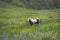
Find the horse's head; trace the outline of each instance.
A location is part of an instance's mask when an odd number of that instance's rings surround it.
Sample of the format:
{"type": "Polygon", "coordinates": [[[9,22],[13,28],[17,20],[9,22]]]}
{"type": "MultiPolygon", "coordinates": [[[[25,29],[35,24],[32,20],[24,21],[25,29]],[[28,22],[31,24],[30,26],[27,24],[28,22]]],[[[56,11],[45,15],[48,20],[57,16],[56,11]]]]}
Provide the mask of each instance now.
{"type": "Polygon", "coordinates": [[[37,23],[41,23],[41,19],[40,18],[36,18],[37,22],[37,23]]]}

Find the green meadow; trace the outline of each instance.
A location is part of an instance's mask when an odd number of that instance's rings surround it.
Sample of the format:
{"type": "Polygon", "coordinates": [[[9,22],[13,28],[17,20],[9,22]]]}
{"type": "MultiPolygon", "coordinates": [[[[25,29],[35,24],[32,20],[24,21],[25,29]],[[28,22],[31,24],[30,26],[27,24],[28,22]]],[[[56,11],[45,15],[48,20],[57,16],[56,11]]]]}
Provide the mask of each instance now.
{"type": "Polygon", "coordinates": [[[13,6],[13,5],[2,2],[0,2],[0,40],[60,40],[60,9],[47,9],[37,10],[31,9],[20,7],[13,6]],[[27,19],[31,17],[34,18],[38,17],[42,19],[42,23],[40,24],[35,24],[31,26],[29,23],[28,21],[27,23],[27,19]]]}

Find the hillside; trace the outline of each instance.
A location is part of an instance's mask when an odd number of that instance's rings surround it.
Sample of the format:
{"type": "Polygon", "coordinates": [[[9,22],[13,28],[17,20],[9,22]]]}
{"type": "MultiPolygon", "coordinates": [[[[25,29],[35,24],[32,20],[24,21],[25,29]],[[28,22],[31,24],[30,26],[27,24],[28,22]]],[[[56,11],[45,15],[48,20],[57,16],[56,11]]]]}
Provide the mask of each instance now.
{"type": "Polygon", "coordinates": [[[49,9],[60,8],[60,0],[1,0],[7,3],[9,3],[19,7],[25,7],[35,9],[49,9]]]}
{"type": "Polygon", "coordinates": [[[11,4],[9,3],[3,2],[5,1],[0,1],[0,40],[60,40],[60,9],[56,8],[58,9],[48,9],[50,10],[46,9],[38,10],[30,9],[26,7],[26,9],[23,5],[23,7],[19,7],[11,4]],[[38,17],[42,19],[42,23],[40,24],[35,24],[31,26],[27,21],[27,17],[28,19],[30,17],[34,18],[38,17]]]}

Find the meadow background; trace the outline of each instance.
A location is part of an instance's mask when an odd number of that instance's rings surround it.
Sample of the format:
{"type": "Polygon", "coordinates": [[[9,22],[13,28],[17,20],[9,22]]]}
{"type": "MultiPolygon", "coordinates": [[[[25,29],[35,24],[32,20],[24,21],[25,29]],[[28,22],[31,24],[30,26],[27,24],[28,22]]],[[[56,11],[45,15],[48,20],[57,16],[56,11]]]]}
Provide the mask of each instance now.
{"type": "Polygon", "coordinates": [[[36,2],[33,0],[32,3],[33,4],[31,8],[31,5],[25,4],[23,4],[26,2],[24,1],[23,0],[24,3],[18,1],[16,0],[11,1],[11,2],[7,0],[0,0],[0,40],[60,40],[60,10],[58,6],[54,7],[56,6],[52,7],[52,6],[48,8],[49,7],[44,8],[44,6],[41,10],[41,6],[39,9],[38,7],[40,6],[38,6],[34,4],[36,2]],[[27,21],[27,17],[28,19],[30,17],[34,18],[38,17],[42,19],[42,23],[40,24],[35,24],[31,26],[27,21]],[[15,3],[18,2],[18,4],[15,3]]]}

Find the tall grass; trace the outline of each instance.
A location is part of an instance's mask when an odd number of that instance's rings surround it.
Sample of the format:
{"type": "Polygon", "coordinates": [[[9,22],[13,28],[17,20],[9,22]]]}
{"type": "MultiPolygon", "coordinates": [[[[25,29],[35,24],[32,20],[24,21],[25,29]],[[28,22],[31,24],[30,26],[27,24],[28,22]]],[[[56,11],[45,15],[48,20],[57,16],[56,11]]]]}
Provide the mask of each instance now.
{"type": "MultiPolygon", "coordinates": [[[[13,8],[11,4],[11,7],[5,6],[7,7],[0,7],[0,40],[60,40],[60,18],[59,20],[60,16],[60,9],[46,10],[37,10],[29,9],[14,7],[13,8]],[[34,18],[38,17],[42,19],[42,23],[40,24],[35,24],[31,26],[27,21],[27,17],[28,19],[30,17],[34,18]],[[10,10],[10,8],[11,8],[11,9],[10,10]]],[[[3,5],[2,4],[2,6],[3,6],[3,5]]]]}

